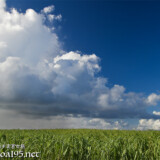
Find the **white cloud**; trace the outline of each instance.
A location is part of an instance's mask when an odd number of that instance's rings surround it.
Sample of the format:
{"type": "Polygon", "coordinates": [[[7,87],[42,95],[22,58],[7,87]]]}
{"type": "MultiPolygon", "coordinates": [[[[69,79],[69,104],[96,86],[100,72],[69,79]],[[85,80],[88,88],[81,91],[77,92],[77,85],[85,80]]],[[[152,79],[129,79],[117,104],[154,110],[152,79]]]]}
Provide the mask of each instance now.
{"type": "MultiPolygon", "coordinates": [[[[1,101],[0,106],[7,109],[13,109],[20,113],[35,115],[40,117],[54,115],[73,114],[74,116],[81,115],[85,117],[89,116],[107,118],[119,118],[138,117],[143,118],[147,116],[150,117],[154,116],[146,112],[146,108],[151,105],[156,105],[159,100],[160,95],[152,94],[147,97],[141,94],[130,92],[126,92],[124,87],[120,85],[115,85],[112,87],[108,87],[106,78],[97,76],[97,74],[101,69],[99,62],[100,59],[94,54],[89,55],[76,51],[65,52],[62,48],[61,44],[56,33],[52,30],[53,26],[49,27],[44,23],[48,16],[51,15],[50,20],[57,19],[61,19],[60,15],[56,16],[56,15],[49,14],[53,11],[54,7],[52,6],[46,8],[40,13],[35,12],[33,9],[29,9],[24,13],[19,13],[16,9],[12,9],[10,12],[5,10],[5,1],[1,0],[0,17],[0,99],[1,101]]],[[[102,120],[96,120],[88,122],[91,124],[98,123],[102,125],[108,125],[102,120]]]]}
{"type": "Polygon", "coordinates": [[[6,6],[5,0],[1,0],[0,3],[0,10],[3,10],[6,6]]]}
{"type": "Polygon", "coordinates": [[[51,14],[49,14],[48,17],[49,21],[52,22],[54,20],[55,16],[51,14]]]}
{"type": "Polygon", "coordinates": [[[124,95],[125,88],[122,86],[118,85],[114,85],[114,87],[109,90],[109,91],[105,93],[100,95],[99,98],[99,105],[105,107],[103,108],[110,106],[111,103],[120,103],[124,101],[123,97],[124,95]]]}
{"type": "Polygon", "coordinates": [[[137,129],[142,130],[150,130],[148,129],[155,130],[160,130],[160,120],[158,119],[159,120],[150,119],[146,120],[148,119],[140,119],[139,122],[137,129]]]}
{"type": "Polygon", "coordinates": [[[160,112],[153,111],[153,114],[156,115],[160,116],[160,112]]]}
{"type": "Polygon", "coordinates": [[[51,21],[56,20],[61,21],[62,19],[62,15],[58,15],[56,16],[52,14],[48,14],[47,17],[50,22],[53,22],[51,21]]]}
{"type": "Polygon", "coordinates": [[[43,25],[43,20],[42,16],[38,14],[33,10],[31,9],[27,10],[25,14],[18,13],[14,8],[10,13],[5,11],[1,17],[0,18],[0,40],[1,44],[5,45],[5,49],[0,47],[0,58],[4,59],[9,56],[18,57],[26,64],[35,66],[38,63],[43,59],[50,55],[57,56],[55,55],[59,54],[60,50],[58,39],[56,34],[50,32],[49,28],[43,25]]]}
{"type": "Polygon", "coordinates": [[[128,124],[128,123],[121,120],[119,121],[107,121],[103,119],[98,118],[94,118],[90,120],[89,120],[87,124],[89,124],[87,125],[91,127],[89,128],[104,129],[123,129],[127,128],[128,124]]]}
{"type": "Polygon", "coordinates": [[[0,48],[3,49],[1,48],[6,48],[7,46],[8,45],[4,42],[0,42],[0,48]]]}
{"type": "Polygon", "coordinates": [[[55,19],[61,21],[62,19],[62,15],[60,14],[56,16],[55,19]]]}
{"type": "Polygon", "coordinates": [[[157,105],[157,104],[160,100],[160,95],[158,95],[154,93],[153,93],[149,95],[147,99],[148,100],[146,100],[149,105],[157,105]]]}
{"type": "Polygon", "coordinates": [[[52,5],[51,6],[45,7],[43,10],[44,13],[47,14],[52,12],[52,10],[53,12],[55,7],[52,5]]]}

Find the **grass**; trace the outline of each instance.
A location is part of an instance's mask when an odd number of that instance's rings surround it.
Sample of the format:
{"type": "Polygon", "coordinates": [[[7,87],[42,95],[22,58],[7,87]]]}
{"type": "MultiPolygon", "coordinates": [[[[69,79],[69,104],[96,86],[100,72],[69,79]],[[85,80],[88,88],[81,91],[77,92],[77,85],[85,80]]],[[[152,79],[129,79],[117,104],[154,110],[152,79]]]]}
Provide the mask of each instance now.
{"type": "MultiPolygon", "coordinates": [[[[0,159],[16,159],[21,160],[26,159],[49,160],[160,160],[160,131],[130,131],[108,130],[82,129],[56,129],[54,130],[0,130],[0,145],[14,144],[18,145],[24,144],[26,149],[22,149],[23,153],[30,152],[40,152],[40,158],[1,158],[0,159]]],[[[18,149],[20,152],[21,149],[2,148],[1,145],[0,153],[5,152],[17,151],[18,149]]]]}

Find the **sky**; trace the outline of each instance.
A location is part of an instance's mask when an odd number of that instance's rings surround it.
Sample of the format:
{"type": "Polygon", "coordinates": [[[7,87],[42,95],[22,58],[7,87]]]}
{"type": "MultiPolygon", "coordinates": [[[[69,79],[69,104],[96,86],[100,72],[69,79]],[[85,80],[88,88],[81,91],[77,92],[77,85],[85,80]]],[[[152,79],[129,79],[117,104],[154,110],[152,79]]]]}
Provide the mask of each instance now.
{"type": "Polygon", "coordinates": [[[34,128],[38,129],[43,128],[87,128],[110,129],[136,129],[140,130],[149,129],[160,130],[160,111],[159,104],[160,99],[159,50],[158,41],[159,43],[160,24],[159,20],[160,12],[160,2],[156,1],[114,1],[78,0],[74,1],[68,0],[1,0],[0,3],[0,92],[0,128],[6,129],[17,128],[34,128]]]}

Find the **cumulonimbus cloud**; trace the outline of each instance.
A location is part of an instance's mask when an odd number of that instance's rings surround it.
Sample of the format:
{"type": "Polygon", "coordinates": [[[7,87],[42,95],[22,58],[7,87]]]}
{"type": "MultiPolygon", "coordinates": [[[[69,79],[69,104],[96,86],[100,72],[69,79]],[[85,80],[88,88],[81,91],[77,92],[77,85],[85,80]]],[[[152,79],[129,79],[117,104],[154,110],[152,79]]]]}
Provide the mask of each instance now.
{"type": "Polygon", "coordinates": [[[54,6],[45,7],[39,14],[32,9],[28,9],[25,13],[20,13],[14,8],[9,11],[6,10],[6,4],[4,0],[0,0],[0,4],[0,83],[0,107],[6,109],[11,109],[24,114],[37,116],[68,115],[76,116],[79,115],[86,117],[115,118],[156,118],[160,116],[154,114],[150,114],[146,111],[149,106],[156,105],[160,98],[160,96],[155,94],[154,93],[148,96],[132,92],[126,93],[125,88],[119,85],[115,85],[110,88],[107,85],[107,79],[96,75],[100,72],[101,68],[99,64],[100,58],[93,54],[89,55],[76,51],[65,52],[62,47],[57,35],[53,30],[54,26],[50,27],[45,25],[45,21],[54,21],[61,18],[61,15],[53,15],[52,13],[54,6]]]}

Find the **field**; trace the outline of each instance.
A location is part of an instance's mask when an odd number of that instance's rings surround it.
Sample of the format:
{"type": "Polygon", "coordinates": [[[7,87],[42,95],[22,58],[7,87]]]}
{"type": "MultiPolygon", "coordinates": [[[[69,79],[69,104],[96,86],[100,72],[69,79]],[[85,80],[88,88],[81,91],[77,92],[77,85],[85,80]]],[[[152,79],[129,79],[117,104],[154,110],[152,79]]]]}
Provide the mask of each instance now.
{"type": "Polygon", "coordinates": [[[126,131],[112,130],[78,129],[67,129],[69,130],[61,129],[57,129],[55,130],[0,130],[0,159],[17,159],[21,160],[26,159],[49,160],[142,160],[160,160],[160,132],[156,131],[126,131]],[[23,153],[27,158],[21,157],[23,153]],[[37,154],[33,152],[41,152],[37,154]],[[35,154],[29,154],[29,152],[35,154]],[[40,157],[38,159],[36,155],[40,157]],[[10,157],[14,155],[14,158],[10,157]],[[17,153],[17,158],[15,157],[17,153]],[[20,151],[22,152],[15,152],[20,151]]]}

